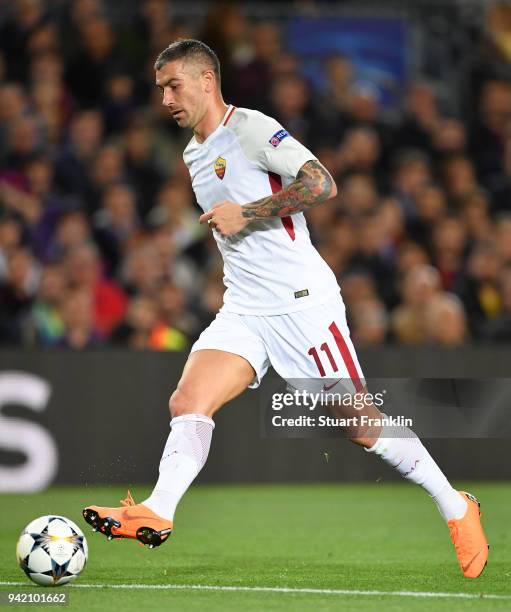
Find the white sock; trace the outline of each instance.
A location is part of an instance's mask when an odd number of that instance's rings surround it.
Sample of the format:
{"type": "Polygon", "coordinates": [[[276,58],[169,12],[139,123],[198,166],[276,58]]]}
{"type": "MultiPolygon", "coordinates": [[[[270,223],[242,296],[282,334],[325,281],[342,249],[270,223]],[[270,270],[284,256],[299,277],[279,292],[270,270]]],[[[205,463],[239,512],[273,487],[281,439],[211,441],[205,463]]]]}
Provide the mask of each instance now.
{"type": "Polygon", "coordinates": [[[208,456],[213,430],[215,425],[213,420],[203,414],[188,414],[171,419],[171,431],[167,440],[160,464],[158,481],[151,495],[142,503],[158,515],[169,520],[173,520],[176,507],[182,497],[204,465],[208,456]]]}
{"type": "Polygon", "coordinates": [[[450,484],[445,476],[415,433],[407,427],[397,426],[383,426],[382,431],[379,438],[371,448],[365,450],[380,456],[383,460],[394,468],[405,478],[423,487],[435,501],[441,514],[446,521],[453,519],[459,519],[463,517],[467,508],[467,502],[450,484]]]}

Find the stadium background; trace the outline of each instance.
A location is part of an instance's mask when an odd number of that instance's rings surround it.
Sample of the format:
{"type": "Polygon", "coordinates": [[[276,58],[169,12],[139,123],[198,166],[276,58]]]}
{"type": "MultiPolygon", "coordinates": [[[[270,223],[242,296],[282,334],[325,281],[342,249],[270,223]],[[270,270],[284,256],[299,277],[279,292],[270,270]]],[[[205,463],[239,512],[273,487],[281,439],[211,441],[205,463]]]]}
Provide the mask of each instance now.
{"type": "MultiPolygon", "coordinates": [[[[200,37],[221,56],[225,101],[262,110],[275,117],[318,155],[338,181],[339,197],[307,214],[312,239],[339,279],[347,306],[353,339],[368,375],[472,377],[508,376],[511,321],[511,8],[505,3],[454,1],[421,2],[169,3],[164,1],[18,0],[0,6],[0,450],[2,490],[34,490],[52,483],[153,481],[167,428],[166,399],[176,383],[189,346],[222,304],[222,266],[212,237],[197,221],[199,213],[180,154],[190,136],[176,127],[162,106],[152,67],[156,55],[176,37],[200,37]],[[42,395],[36,400],[27,390],[39,386],[42,395]]],[[[366,455],[344,443],[264,440],[259,435],[257,394],[246,393],[221,414],[204,480],[315,480],[375,478],[379,469],[366,455]]],[[[432,441],[430,446],[453,477],[509,477],[505,440],[432,441]]]]}

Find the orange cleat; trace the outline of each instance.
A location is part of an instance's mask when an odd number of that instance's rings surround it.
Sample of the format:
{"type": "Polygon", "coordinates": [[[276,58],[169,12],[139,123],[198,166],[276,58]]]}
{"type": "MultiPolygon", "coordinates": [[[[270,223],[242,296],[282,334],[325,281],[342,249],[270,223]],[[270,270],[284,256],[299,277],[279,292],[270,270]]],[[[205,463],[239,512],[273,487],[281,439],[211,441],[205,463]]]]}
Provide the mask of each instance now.
{"type": "Polygon", "coordinates": [[[489,546],[481,524],[481,514],[479,509],[480,505],[477,499],[469,493],[460,491],[459,494],[466,498],[468,506],[465,515],[460,519],[453,519],[448,521],[451,538],[453,542],[461,569],[464,576],[471,578],[476,578],[481,575],[487,563],[489,546]]]}
{"type": "Polygon", "coordinates": [[[106,536],[110,541],[114,538],[129,538],[136,539],[142,544],[152,548],[160,545],[167,540],[172,531],[173,523],[160,517],[147,507],[142,504],[136,504],[129,490],[126,499],[121,500],[122,507],[112,508],[107,507],[91,506],[84,509],[83,514],[84,520],[93,527],[93,531],[98,531],[106,536]]]}

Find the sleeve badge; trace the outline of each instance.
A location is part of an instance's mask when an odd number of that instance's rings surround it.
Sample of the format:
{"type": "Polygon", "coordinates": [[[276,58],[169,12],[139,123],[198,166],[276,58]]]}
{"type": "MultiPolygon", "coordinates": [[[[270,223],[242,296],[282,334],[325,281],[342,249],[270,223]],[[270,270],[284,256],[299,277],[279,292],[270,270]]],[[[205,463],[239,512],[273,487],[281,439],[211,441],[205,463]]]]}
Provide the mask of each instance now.
{"type": "Polygon", "coordinates": [[[281,142],[281,141],[289,135],[288,131],[284,129],[277,131],[270,139],[269,142],[275,149],[281,142]]]}

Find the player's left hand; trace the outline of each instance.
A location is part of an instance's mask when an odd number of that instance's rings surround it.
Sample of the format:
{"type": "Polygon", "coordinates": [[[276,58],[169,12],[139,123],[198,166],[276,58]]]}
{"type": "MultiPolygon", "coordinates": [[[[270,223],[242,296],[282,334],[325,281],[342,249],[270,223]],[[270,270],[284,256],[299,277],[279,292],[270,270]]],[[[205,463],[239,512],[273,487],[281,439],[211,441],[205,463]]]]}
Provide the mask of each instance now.
{"type": "Polygon", "coordinates": [[[242,216],[242,207],[230,201],[223,201],[213,205],[209,211],[200,216],[199,221],[201,224],[208,223],[215,230],[225,237],[233,235],[244,229],[250,220],[242,216]]]}

